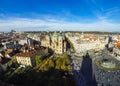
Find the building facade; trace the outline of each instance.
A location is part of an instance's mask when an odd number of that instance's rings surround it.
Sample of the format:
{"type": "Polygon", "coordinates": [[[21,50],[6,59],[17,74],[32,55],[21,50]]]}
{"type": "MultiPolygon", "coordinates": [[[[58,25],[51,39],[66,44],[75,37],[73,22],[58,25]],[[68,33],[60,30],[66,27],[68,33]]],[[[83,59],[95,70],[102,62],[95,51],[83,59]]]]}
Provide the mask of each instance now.
{"type": "Polygon", "coordinates": [[[60,54],[64,54],[62,53],[66,52],[66,46],[67,42],[65,41],[65,37],[64,36],[60,34],[54,33],[54,34],[50,36],[48,35],[44,37],[41,41],[42,42],[42,46],[44,46],[50,48],[55,52],[53,53],[60,54]]]}
{"type": "Polygon", "coordinates": [[[67,33],[66,36],[73,44],[74,48],[77,54],[78,53],[82,53],[87,51],[90,50],[95,49],[93,50],[98,50],[103,49],[108,42],[107,43],[107,39],[104,38],[106,37],[100,37],[99,35],[95,36],[92,34],[84,34],[83,32],[80,34],[76,33],[72,34],[74,33],[67,33]]]}
{"type": "Polygon", "coordinates": [[[35,46],[37,47],[29,46],[25,46],[24,48],[23,46],[21,51],[23,52],[18,53],[15,57],[18,63],[18,64],[28,66],[35,66],[36,65],[36,61],[35,60],[36,56],[44,54],[44,48],[42,47],[35,46]]]}
{"type": "Polygon", "coordinates": [[[113,49],[113,54],[119,61],[120,59],[120,42],[116,43],[115,47],[113,49]]]}

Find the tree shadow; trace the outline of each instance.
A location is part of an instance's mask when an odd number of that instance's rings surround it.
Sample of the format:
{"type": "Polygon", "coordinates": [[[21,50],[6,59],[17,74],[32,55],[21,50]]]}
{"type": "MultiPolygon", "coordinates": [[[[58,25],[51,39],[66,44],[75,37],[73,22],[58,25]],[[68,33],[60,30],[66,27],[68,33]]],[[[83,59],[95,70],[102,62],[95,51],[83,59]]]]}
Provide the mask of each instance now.
{"type": "Polygon", "coordinates": [[[16,86],[76,86],[75,84],[75,80],[73,75],[65,75],[65,71],[61,70],[54,70],[50,69],[52,70],[41,72],[43,71],[36,72],[36,70],[27,71],[26,73],[19,74],[15,75],[8,81],[7,82],[7,83],[12,84],[14,84],[16,86]]]}

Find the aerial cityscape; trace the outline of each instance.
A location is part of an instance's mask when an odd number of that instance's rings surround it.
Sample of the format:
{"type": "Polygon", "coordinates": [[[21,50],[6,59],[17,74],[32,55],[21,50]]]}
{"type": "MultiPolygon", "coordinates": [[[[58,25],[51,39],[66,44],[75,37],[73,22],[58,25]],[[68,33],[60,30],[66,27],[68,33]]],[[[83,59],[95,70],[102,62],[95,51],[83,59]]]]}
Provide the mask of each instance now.
{"type": "Polygon", "coordinates": [[[120,86],[120,15],[120,0],[113,1],[115,0],[18,0],[0,0],[0,86],[120,86]]]}

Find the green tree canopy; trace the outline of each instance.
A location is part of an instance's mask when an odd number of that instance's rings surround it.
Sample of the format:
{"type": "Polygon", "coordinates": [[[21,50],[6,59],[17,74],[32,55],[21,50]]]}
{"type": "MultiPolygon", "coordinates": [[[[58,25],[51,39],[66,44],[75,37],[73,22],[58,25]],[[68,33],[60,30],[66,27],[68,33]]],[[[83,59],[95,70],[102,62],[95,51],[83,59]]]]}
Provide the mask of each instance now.
{"type": "Polygon", "coordinates": [[[42,61],[42,55],[38,56],[36,56],[35,60],[36,58],[36,65],[38,66],[42,61]]]}

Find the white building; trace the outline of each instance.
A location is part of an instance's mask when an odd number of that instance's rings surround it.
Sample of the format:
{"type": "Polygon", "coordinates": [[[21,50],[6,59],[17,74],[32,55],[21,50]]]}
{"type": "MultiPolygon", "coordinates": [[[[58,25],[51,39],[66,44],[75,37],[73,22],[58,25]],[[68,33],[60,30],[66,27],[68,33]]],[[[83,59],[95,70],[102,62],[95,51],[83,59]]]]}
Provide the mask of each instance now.
{"type": "Polygon", "coordinates": [[[65,35],[67,36],[65,37],[70,38],[68,39],[72,42],[76,52],[78,53],[82,53],[88,51],[86,50],[97,49],[102,49],[106,47],[104,46],[108,43],[108,39],[105,39],[101,38],[98,36],[84,35],[82,32],[82,38],[80,34],[80,37],[76,37],[80,39],[75,40],[77,39],[76,38],[75,34],[74,36],[72,36],[74,35],[70,36],[69,37],[70,33],[65,35]]]}
{"type": "Polygon", "coordinates": [[[19,44],[23,45],[27,44],[27,39],[23,39],[19,41],[19,44]]]}

